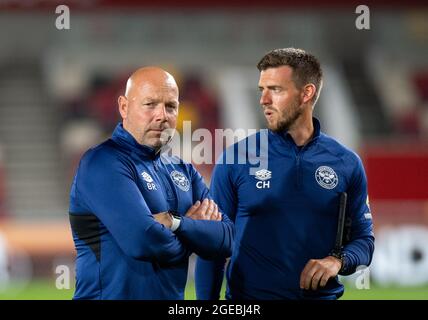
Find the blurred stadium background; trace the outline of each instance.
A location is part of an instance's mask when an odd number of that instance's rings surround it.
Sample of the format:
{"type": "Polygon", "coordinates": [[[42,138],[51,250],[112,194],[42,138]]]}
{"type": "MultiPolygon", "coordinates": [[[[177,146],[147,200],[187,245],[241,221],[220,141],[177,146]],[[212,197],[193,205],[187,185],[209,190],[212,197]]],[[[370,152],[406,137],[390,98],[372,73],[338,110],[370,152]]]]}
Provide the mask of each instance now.
{"type": "MultiPolygon", "coordinates": [[[[428,299],[428,6],[421,1],[379,1],[345,2],[336,0],[302,1],[198,1],[192,0],[155,2],[130,0],[117,2],[107,0],[77,1],[0,1],[0,176],[0,299],[70,299],[73,293],[74,279],[74,249],[68,223],[68,195],[71,179],[79,159],[86,149],[108,137],[119,118],[116,108],[117,95],[124,90],[126,78],[136,68],[143,65],[161,65],[176,76],[181,92],[180,120],[192,120],[192,129],[207,128],[212,131],[216,128],[262,128],[264,124],[258,103],[258,72],[255,65],[264,53],[274,48],[293,46],[306,49],[320,58],[325,72],[325,86],[315,110],[325,131],[359,152],[367,170],[370,199],[376,231],[376,249],[372,267],[352,277],[343,279],[348,289],[344,299],[428,299]],[[71,12],[69,30],[57,30],[55,9],[58,4],[67,4],[71,12]],[[368,5],[370,12],[370,30],[357,30],[355,8],[360,4],[368,5]],[[57,289],[56,285],[67,287],[63,265],[70,269],[69,289],[57,289]]],[[[192,260],[186,298],[194,298],[192,260]]],[[[209,183],[212,165],[197,166],[209,183]]],[[[189,156],[191,146],[184,146],[185,158],[189,156]]]]}

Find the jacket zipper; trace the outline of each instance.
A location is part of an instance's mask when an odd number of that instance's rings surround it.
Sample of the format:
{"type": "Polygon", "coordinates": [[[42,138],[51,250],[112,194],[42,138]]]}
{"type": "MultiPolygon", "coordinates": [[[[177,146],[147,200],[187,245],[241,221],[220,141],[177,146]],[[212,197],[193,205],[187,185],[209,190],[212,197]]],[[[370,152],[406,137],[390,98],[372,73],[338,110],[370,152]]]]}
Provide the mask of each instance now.
{"type": "Polygon", "coordinates": [[[302,183],[302,166],[301,161],[303,157],[303,154],[308,144],[305,144],[301,149],[297,151],[296,156],[296,187],[299,188],[301,187],[302,183]]]}
{"type": "Polygon", "coordinates": [[[170,181],[165,177],[165,173],[161,170],[160,169],[156,162],[156,160],[153,160],[153,164],[156,172],[161,181],[162,186],[161,186],[164,196],[166,190],[166,199],[168,204],[170,208],[168,209],[176,210],[177,205],[177,197],[174,192],[171,188],[170,181]],[[171,203],[173,203],[173,206],[170,206],[171,203]]]}
{"type": "Polygon", "coordinates": [[[301,176],[300,155],[300,151],[298,151],[296,155],[296,187],[299,188],[300,188],[301,182],[301,176]]]}

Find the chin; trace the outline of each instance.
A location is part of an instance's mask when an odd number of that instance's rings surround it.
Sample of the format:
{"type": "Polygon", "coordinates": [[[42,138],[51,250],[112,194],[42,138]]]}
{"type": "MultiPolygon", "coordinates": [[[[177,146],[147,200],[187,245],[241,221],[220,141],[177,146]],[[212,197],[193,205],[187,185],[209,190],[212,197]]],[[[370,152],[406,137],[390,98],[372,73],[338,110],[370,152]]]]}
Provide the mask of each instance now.
{"type": "Polygon", "coordinates": [[[161,145],[160,141],[156,141],[155,139],[147,139],[140,144],[145,145],[150,147],[153,148],[159,148],[160,144],[161,145]]]}
{"type": "Polygon", "coordinates": [[[155,149],[160,148],[164,145],[159,141],[155,142],[150,143],[150,146],[153,148],[157,148],[155,149]]]}
{"type": "Polygon", "coordinates": [[[156,141],[153,145],[154,148],[160,148],[164,147],[167,143],[162,141],[156,141]]]}
{"type": "Polygon", "coordinates": [[[274,126],[270,126],[269,129],[274,132],[279,133],[285,132],[289,131],[289,126],[285,125],[276,125],[274,126]]]}
{"type": "Polygon", "coordinates": [[[278,124],[276,123],[268,123],[267,127],[272,131],[276,132],[278,129],[278,124]]]}

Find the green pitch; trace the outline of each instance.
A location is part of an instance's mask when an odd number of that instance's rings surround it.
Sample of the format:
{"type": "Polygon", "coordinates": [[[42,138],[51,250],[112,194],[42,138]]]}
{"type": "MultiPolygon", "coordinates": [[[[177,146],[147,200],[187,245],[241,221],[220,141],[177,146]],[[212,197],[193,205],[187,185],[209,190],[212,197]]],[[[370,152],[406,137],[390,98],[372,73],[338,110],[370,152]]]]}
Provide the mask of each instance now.
{"type": "MultiPolygon", "coordinates": [[[[54,280],[45,280],[41,279],[32,282],[23,289],[15,286],[12,286],[6,290],[0,288],[0,300],[17,300],[67,300],[72,298],[74,288],[61,290],[56,289],[54,280]]],[[[344,300],[428,300],[428,284],[427,286],[408,288],[388,288],[372,286],[369,290],[360,290],[348,288],[342,298],[344,300]]],[[[195,292],[193,283],[188,283],[186,290],[185,298],[189,300],[195,299],[195,292]]],[[[224,287],[222,295],[224,297],[224,287]]]]}

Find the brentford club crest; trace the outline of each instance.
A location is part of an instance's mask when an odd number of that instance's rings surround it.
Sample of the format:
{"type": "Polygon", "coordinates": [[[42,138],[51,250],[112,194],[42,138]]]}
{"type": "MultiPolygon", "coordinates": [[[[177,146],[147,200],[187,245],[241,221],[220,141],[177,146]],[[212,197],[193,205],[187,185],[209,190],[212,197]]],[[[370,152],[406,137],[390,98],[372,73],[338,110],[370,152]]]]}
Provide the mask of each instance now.
{"type": "Polygon", "coordinates": [[[189,191],[190,187],[190,183],[186,176],[182,173],[174,170],[170,174],[170,176],[175,185],[182,190],[186,192],[189,191]]]}
{"type": "Polygon", "coordinates": [[[315,174],[315,178],[318,184],[322,187],[326,189],[332,189],[336,187],[338,183],[338,177],[336,173],[331,167],[325,166],[321,166],[316,170],[315,174]]]}

